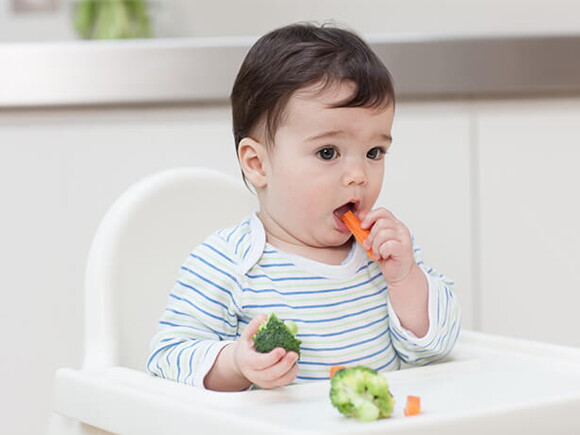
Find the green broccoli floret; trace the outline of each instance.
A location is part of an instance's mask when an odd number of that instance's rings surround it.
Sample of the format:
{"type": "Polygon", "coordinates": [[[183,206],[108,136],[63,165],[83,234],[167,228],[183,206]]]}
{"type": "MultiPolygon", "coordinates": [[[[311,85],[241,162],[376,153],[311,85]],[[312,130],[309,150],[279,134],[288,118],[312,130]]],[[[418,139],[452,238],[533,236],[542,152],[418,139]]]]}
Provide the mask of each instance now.
{"type": "Polygon", "coordinates": [[[289,351],[295,351],[300,357],[300,347],[301,341],[295,338],[298,328],[296,324],[292,321],[287,321],[283,322],[273,313],[268,316],[268,320],[261,324],[257,332],[253,337],[255,343],[255,347],[258,352],[265,353],[269,352],[277,347],[281,347],[289,351]]]}
{"type": "Polygon", "coordinates": [[[337,408],[339,412],[349,417],[354,417],[361,421],[371,421],[388,417],[392,414],[394,405],[394,400],[387,383],[386,379],[375,370],[361,366],[356,367],[340,369],[333,376],[331,381],[330,398],[333,405],[337,408]]]}

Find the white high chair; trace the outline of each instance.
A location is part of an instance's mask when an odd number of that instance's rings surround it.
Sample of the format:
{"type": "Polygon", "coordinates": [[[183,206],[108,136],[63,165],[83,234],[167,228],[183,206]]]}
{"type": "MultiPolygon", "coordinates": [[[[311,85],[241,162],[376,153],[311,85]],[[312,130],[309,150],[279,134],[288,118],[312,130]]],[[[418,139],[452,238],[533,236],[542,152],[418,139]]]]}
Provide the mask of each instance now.
{"type": "MultiPolygon", "coordinates": [[[[167,431],[155,425],[165,420],[158,415],[150,419],[147,410],[157,402],[166,382],[170,387],[182,387],[174,383],[150,377],[144,371],[149,344],[180,266],[190,251],[214,230],[236,223],[257,208],[255,198],[239,179],[212,170],[199,168],[185,168],[165,171],[143,179],[128,189],[108,211],[97,231],[88,258],[85,281],[85,348],[82,370],[61,369],[56,372],[53,411],[49,432],[54,435],[67,433],[84,434],[105,431],[117,433],[161,434],[167,431]]],[[[194,423],[185,418],[181,419],[190,434],[194,423]]]]}
{"type": "Polygon", "coordinates": [[[51,435],[112,433],[147,435],[176,435],[197,433],[284,434],[387,434],[423,435],[442,433],[449,435],[504,433],[544,434],[553,432],[572,435],[580,433],[580,349],[464,331],[451,356],[442,363],[385,374],[397,403],[391,418],[369,423],[344,418],[330,405],[328,380],[275,389],[226,393],[207,391],[151,376],[144,372],[150,342],[179,267],[191,249],[214,229],[236,223],[256,207],[255,200],[240,180],[210,170],[192,168],[171,170],[147,178],[130,188],[113,206],[98,229],[89,256],[86,274],[86,319],[84,364],[81,370],[59,369],[55,377],[53,414],[49,431],[51,435]],[[423,409],[420,416],[405,418],[402,410],[406,395],[421,395],[423,409]]]}

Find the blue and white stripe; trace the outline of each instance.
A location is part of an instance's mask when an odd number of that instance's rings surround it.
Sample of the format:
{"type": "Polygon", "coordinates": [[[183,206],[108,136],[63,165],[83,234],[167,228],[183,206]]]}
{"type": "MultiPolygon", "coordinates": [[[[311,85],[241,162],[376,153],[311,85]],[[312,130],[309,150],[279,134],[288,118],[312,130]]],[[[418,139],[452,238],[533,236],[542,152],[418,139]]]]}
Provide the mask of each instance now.
{"type": "Polygon", "coordinates": [[[460,327],[459,306],[453,291],[453,283],[423,264],[419,249],[415,247],[415,259],[428,278],[430,290],[429,301],[430,327],[426,337],[419,338],[402,328],[388,301],[388,288],[377,265],[370,261],[359,245],[353,246],[353,253],[342,266],[328,266],[281,252],[267,243],[259,220],[254,214],[237,226],[219,231],[211,236],[188,256],[170,295],[167,307],[160,320],[158,334],[154,337],[147,369],[150,373],[188,384],[203,386],[203,379],[223,346],[238,338],[251,319],[258,314],[275,312],[281,319],[295,321],[299,327],[298,337],[302,342],[297,382],[328,379],[329,366],[360,364],[380,370],[397,370],[402,362],[420,365],[440,359],[450,351],[457,338],[460,327]]]}

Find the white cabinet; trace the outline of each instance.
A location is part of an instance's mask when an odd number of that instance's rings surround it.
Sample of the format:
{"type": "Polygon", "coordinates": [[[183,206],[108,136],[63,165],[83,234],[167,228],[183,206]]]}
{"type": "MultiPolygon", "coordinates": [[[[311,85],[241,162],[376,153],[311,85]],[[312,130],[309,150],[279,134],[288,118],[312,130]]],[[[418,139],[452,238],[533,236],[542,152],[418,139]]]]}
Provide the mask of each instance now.
{"type": "Polygon", "coordinates": [[[568,99],[554,100],[543,99],[515,102],[492,102],[476,105],[478,130],[477,143],[479,159],[480,226],[481,326],[483,331],[572,345],[580,346],[580,323],[578,312],[580,305],[580,151],[580,99],[568,99]]]}

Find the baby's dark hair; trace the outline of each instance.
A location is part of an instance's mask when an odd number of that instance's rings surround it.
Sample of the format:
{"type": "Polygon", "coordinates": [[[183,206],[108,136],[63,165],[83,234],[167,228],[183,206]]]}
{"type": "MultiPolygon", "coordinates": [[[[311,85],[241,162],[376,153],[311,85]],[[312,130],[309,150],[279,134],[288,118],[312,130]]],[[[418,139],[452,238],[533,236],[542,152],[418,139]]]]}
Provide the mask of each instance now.
{"type": "Polygon", "coordinates": [[[383,63],[363,40],[351,31],[333,26],[304,23],[290,25],[274,30],[260,38],[250,49],[241,66],[232,89],[231,98],[235,144],[237,149],[241,140],[250,135],[259,123],[264,122],[265,140],[272,143],[290,97],[298,90],[321,82],[323,87],[347,81],[355,84],[355,90],[350,98],[336,104],[336,107],[358,107],[379,108],[394,104],[394,90],[391,75],[383,63]]]}

